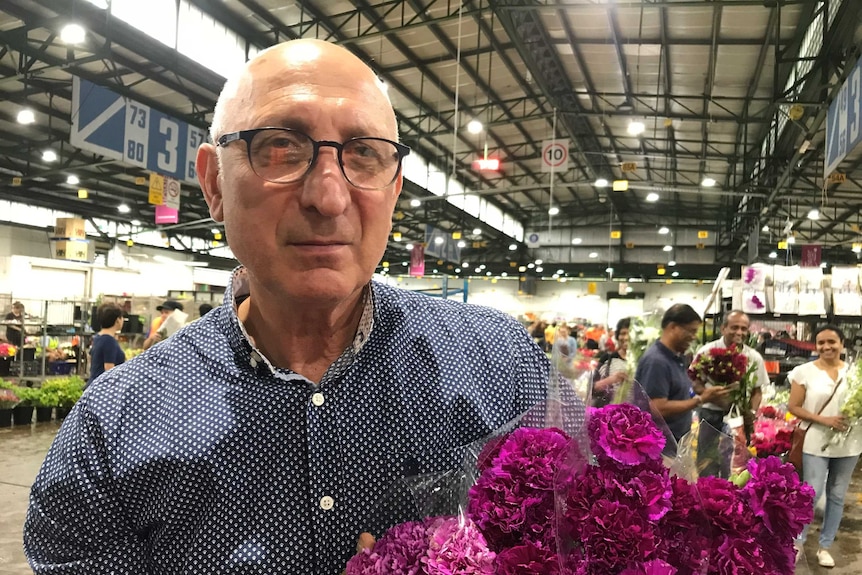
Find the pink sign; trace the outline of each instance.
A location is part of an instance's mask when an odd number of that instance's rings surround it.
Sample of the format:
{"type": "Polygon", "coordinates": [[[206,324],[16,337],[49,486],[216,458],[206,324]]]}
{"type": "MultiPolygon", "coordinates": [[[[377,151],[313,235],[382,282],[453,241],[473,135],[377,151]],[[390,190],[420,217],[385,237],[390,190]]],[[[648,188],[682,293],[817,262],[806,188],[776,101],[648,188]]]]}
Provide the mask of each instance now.
{"type": "Polygon", "coordinates": [[[157,205],[155,208],[155,224],[167,224],[178,223],[178,210],[164,205],[157,205]]]}
{"type": "Polygon", "coordinates": [[[801,256],[800,267],[820,267],[821,263],[821,245],[803,245],[801,251],[801,256]]]}
{"type": "Polygon", "coordinates": [[[424,245],[416,243],[413,247],[410,258],[409,275],[415,277],[420,277],[424,276],[425,269],[424,252],[424,245]]]}

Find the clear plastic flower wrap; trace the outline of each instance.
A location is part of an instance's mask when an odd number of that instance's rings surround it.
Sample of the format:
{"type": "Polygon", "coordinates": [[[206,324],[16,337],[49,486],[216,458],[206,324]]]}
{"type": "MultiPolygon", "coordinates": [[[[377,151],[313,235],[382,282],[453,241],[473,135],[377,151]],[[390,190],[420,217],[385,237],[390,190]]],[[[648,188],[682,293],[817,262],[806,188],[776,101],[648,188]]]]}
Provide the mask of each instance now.
{"type": "Polygon", "coordinates": [[[347,565],[346,575],[392,574],[607,575],[663,575],[768,573],[793,574],[793,538],[811,517],[813,491],[801,485],[792,467],[783,466],[777,458],[750,461],[745,472],[731,480],[715,477],[699,478],[695,459],[684,438],[679,447],[638,384],[630,380],[616,402],[599,408],[590,407],[593,362],[554,353],[546,401],[466,449],[463,468],[435,476],[410,477],[396,484],[381,501],[381,518],[401,517],[399,524],[374,526],[382,535],[371,549],[360,551],[347,565]]]}

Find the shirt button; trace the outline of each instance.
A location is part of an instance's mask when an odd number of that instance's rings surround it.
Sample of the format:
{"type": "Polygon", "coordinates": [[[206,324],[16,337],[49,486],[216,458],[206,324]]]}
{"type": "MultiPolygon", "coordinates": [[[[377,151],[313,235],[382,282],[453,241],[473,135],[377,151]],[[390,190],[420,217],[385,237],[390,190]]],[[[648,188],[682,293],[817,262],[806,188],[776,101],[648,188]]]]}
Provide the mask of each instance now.
{"type": "Polygon", "coordinates": [[[334,505],[334,501],[332,497],[328,496],[324,496],[320,501],[320,507],[324,510],[331,510],[334,505]]]}
{"type": "Polygon", "coordinates": [[[322,406],[324,404],[325,400],[324,396],[322,393],[318,392],[313,394],[311,399],[313,404],[314,405],[318,407],[322,406]]]}

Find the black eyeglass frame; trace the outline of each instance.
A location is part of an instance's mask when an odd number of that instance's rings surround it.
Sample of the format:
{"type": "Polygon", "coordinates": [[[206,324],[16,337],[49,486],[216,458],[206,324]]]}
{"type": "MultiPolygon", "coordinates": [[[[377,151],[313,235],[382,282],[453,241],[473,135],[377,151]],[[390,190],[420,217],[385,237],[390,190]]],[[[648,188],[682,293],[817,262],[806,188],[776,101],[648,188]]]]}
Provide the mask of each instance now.
{"type": "Polygon", "coordinates": [[[217,139],[216,145],[223,148],[232,142],[242,140],[246,142],[246,148],[249,164],[256,175],[271,183],[284,184],[294,183],[303,180],[313,168],[317,160],[320,148],[325,147],[332,147],[336,149],[339,168],[346,181],[358,189],[373,190],[380,190],[392,184],[402,171],[402,160],[411,153],[411,148],[401,143],[378,137],[360,137],[352,138],[342,143],[324,140],[319,141],[315,140],[300,130],[274,126],[235,131],[224,134],[217,139]],[[268,130],[275,130],[302,135],[312,143],[313,151],[311,158],[305,171],[297,178],[284,181],[277,181],[266,179],[258,173],[252,159],[251,144],[254,137],[259,133],[268,130]],[[361,140],[371,140],[389,143],[394,146],[398,154],[398,167],[391,180],[387,183],[378,187],[359,186],[352,182],[345,172],[342,155],[344,146],[351,142],[361,140]]]}

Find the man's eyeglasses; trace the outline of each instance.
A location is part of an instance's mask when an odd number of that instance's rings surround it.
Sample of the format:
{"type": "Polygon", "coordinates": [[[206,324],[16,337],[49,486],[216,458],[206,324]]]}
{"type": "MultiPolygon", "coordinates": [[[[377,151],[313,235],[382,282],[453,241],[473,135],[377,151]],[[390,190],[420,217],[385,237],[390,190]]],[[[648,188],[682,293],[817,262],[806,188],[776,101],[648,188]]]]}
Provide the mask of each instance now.
{"type": "Polygon", "coordinates": [[[410,153],[410,148],[402,144],[382,138],[370,137],[353,138],[343,143],[331,141],[317,141],[300,131],[287,128],[266,127],[227,133],[218,138],[217,145],[223,148],[235,140],[245,140],[249,162],[254,172],[264,180],[275,183],[286,184],[302,180],[314,166],[321,147],[332,147],[336,149],[339,166],[347,182],[359,189],[376,190],[381,189],[393,183],[400,172],[402,159],[410,153]]]}

